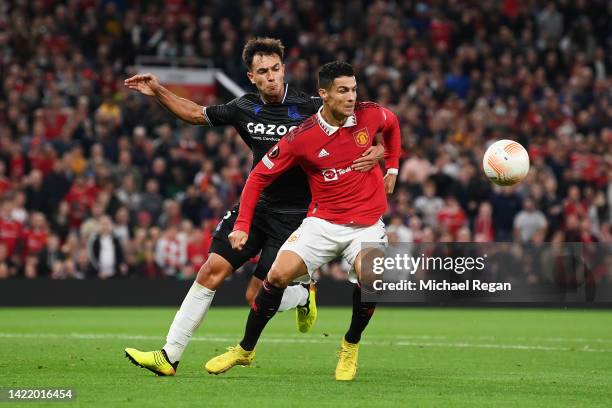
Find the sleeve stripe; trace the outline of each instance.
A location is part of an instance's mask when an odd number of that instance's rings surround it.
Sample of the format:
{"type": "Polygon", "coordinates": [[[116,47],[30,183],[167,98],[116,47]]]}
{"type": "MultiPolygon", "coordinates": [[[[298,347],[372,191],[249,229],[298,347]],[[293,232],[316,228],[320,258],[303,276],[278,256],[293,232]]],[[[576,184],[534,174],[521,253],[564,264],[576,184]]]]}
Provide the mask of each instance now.
{"type": "Polygon", "coordinates": [[[210,126],[214,126],[211,121],[207,114],[206,110],[207,108],[205,105],[203,108],[203,113],[205,118],[210,126]]]}

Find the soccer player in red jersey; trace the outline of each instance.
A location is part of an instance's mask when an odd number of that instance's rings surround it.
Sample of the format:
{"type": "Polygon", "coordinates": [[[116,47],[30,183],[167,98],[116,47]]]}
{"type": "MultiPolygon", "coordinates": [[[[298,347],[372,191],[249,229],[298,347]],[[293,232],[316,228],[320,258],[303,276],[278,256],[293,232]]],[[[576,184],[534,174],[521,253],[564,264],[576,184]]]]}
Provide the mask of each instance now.
{"type": "MultiPolygon", "coordinates": [[[[361,275],[361,260],[365,254],[361,244],[365,242],[385,245],[387,241],[385,229],[381,217],[387,206],[386,193],[393,193],[401,148],[399,124],[394,113],[374,103],[356,103],[356,82],[352,66],[342,62],[332,62],[323,66],[319,72],[319,91],[324,103],[317,113],[284,138],[267,153],[251,173],[243,190],[239,214],[229,238],[234,248],[242,248],[247,241],[257,201],[264,188],[284,172],[298,164],[306,173],[312,194],[307,217],[280,249],[275,261],[254,301],[248,317],[244,336],[240,344],[208,362],[205,367],[208,372],[218,374],[226,371],[235,365],[248,365],[254,360],[255,346],[266,324],[277,312],[284,291],[290,282],[311,275],[322,265],[341,255],[351,266],[349,280],[357,284],[361,275]],[[385,144],[387,173],[384,179],[379,166],[364,173],[351,170],[352,161],[370,147],[375,135],[381,131],[385,144]]],[[[336,373],[336,380],[352,380],[356,374],[359,340],[375,309],[375,302],[362,302],[360,288],[356,285],[354,289],[352,318],[350,326],[342,341],[336,373]]]]}

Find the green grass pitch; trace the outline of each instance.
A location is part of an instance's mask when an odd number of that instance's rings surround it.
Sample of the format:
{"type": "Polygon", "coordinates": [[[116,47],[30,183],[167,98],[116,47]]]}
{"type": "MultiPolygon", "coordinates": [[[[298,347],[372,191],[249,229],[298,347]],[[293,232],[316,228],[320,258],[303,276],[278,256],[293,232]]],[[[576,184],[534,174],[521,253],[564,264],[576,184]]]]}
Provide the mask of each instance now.
{"type": "MultiPolygon", "coordinates": [[[[161,347],[168,327],[175,313],[174,308],[62,308],[0,309],[0,387],[73,387],[76,391],[76,400],[68,403],[47,402],[45,406],[114,407],[172,407],[189,406],[224,407],[290,407],[467,406],[542,406],[610,406],[612,399],[612,313],[607,311],[566,310],[378,308],[362,340],[358,376],[353,383],[336,383],[333,377],[336,360],[335,353],[350,318],[349,308],[321,308],[318,321],[312,333],[303,335],[296,331],[293,313],[279,314],[268,326],[258,346],[256,363],[250,368],[237,367],[220,376],[212,376],[202,370],[203,363],[240,339],[248,308],[213,308],[184,354],[176,377],[158,377],[131,364],[124,356],[124,347],[152,349],[161,347]]],[[[39,406],[43,404],[0,402],[0,406],[39,406]]]]}

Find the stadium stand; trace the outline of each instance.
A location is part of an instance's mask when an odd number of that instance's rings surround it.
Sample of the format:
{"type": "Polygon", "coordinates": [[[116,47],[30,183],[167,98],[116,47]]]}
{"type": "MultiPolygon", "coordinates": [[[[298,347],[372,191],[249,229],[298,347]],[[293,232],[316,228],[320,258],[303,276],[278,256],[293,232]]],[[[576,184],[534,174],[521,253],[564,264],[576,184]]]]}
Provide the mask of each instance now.
{"type": "MultiPolygon", "coordinates": [[[[607,0],[575,1],[327,1],[205,1],[170,0],[144,3],[127,1],[76,0],[68,1],[39,0],[30,2],[4,1],[0,10],[0,278],[148,278],[191,279],[206,258],[212,232],[226,210],[237,200],[251,165],[250,152],[233,129],[194,127],[176,120],[155,102],[124,87],[123,80],[133,74],[136,56],[209,60],[245,89],[249,86],[239,55],[245,40],[257,35],[281,38],[287,48],[287,81],[315,95],[317,66],[334,59],[349,60],[358,72],[360,98],[390,106],[400,117],[404,148],[397,191],[391,199],[386,221],[391,240],[420,242],[453,241],[543,241],[612,242],[612,35],[609,29],[610,4],[607,0]],[[495,188],[484,176],[479,162],[489,141],[505,138],[516,139],[528,149],[533,166],[527,179],[515,188],[495,188]],[[92,256],[92,245],[100,243],[100,222],[110,222],[122,257],[101,269],[92,256]]],[[[213,96],[196,102],[206,105],[225,102],[213,96]]]]}

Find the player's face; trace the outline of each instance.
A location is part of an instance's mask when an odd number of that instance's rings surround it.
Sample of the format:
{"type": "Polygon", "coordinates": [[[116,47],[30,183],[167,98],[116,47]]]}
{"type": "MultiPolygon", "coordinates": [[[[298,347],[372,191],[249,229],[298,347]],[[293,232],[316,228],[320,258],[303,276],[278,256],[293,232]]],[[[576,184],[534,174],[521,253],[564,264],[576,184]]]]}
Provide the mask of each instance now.
{"type": "Polygon", "coordinates": [[[256,87],[265,100],[269,101],[278,102],[282,99],[284,92],[284,65],[279,56],[275,54],[267,55],[258,54],[254,56],[251,66],[251,70],[247,74],[249,79],[256,87]]]}
{"type": "Polygon", "coordinates": [[[323,89],[320,90],[320,95],[327,106],[334,117],[346,117],[351,116],[354,112],[357,94],[357,86],[355,76],[348,77],[344,76],[335,78],[329,90],[323,89]]]}

